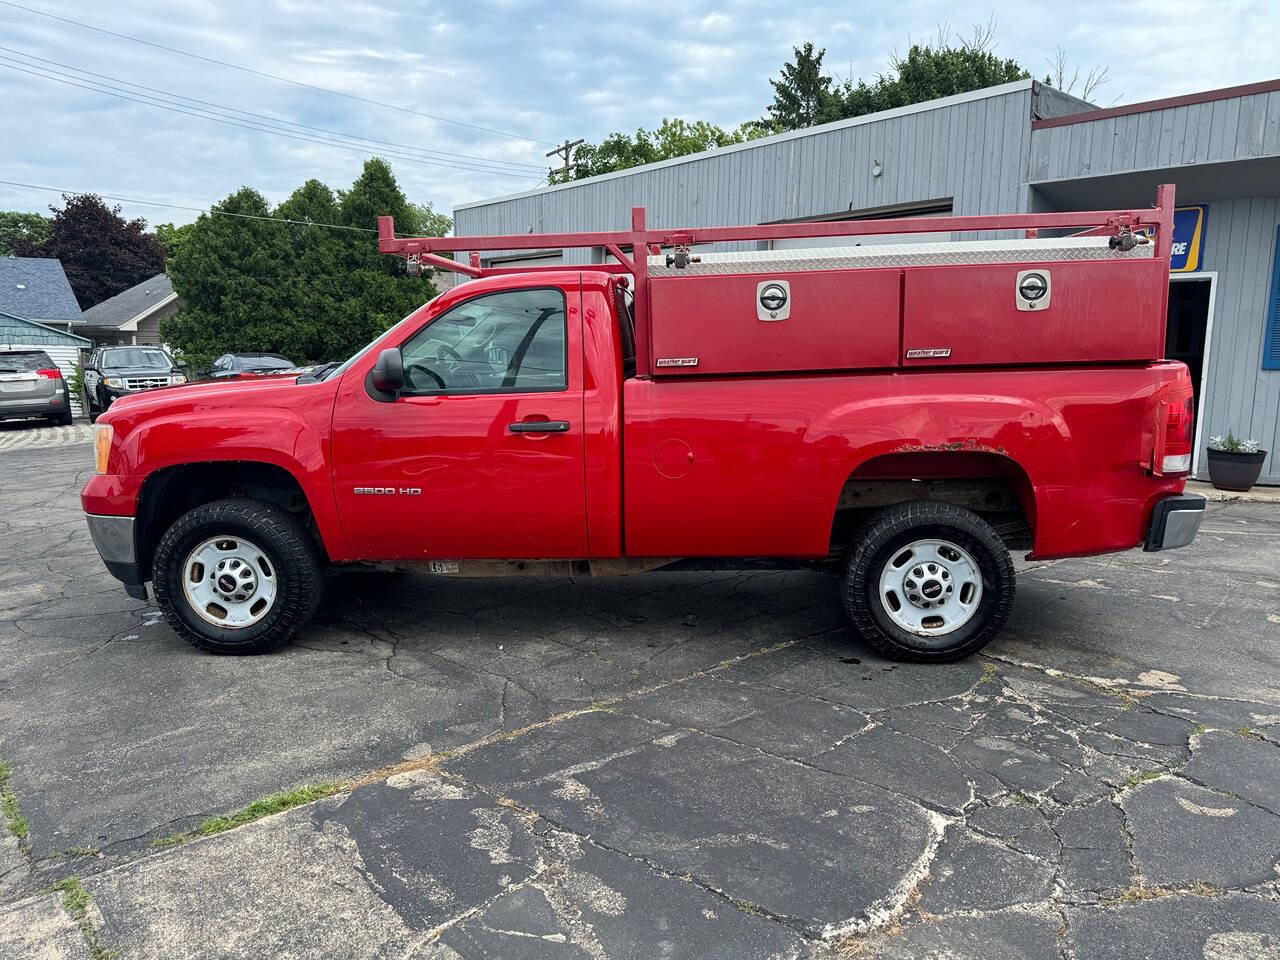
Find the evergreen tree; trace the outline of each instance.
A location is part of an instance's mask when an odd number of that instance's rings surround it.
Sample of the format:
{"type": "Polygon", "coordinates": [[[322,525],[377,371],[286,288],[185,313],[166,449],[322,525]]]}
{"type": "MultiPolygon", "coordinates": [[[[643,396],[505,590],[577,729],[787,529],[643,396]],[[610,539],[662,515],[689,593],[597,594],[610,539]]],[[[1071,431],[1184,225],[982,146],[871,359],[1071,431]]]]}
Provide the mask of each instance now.
{"type": "Polygon", "coordinates": [[[789,131],[808,127],[819,121],[829,110],[832,97],[830,76],[823,75],[821,70],[825,49],[814,52],[813,43],[807,42],[801,47],[793,48],[794,62],[784,63],[781,69],[781,78],[770,82],[774,90],[774,102],[768,109],[768,115],[760,122],[776,131],[789,131]]]}
{"type": "MultiPolygon", "coordinates": [[[[384,160],[370,159],[351,188],[336,194],[318,180],[307,181],[274,210],[258,192],[245,187],[196,220],[170,262],[170,273],[184,308],[162,323],[161,335],[197,369],[208,365],[220,352],[277,351],[300,363],[344,359],[436,293],[429,280],[395,275],[393,261],[378,252],[374,230],[378,215],[394,215],[399,232],[421,232],[431,208],[409,205],[384,160]]],[[[438,219],[427,227],[439,230],[438,219]]]]}

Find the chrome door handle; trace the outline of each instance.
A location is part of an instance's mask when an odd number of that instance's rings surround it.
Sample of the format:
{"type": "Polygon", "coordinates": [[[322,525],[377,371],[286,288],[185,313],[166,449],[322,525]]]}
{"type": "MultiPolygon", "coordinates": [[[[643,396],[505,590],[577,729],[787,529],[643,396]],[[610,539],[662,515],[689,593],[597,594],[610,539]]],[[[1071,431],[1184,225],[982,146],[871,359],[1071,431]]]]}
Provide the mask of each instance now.
{"type": "Polygon", "coordinates": [[[570,428],[570,422],[563,420],[557,420],[537,421],[527,420],[510,423],[508,428],[510,432],[520,434],[538,434],[567,432],[570,428]]]}

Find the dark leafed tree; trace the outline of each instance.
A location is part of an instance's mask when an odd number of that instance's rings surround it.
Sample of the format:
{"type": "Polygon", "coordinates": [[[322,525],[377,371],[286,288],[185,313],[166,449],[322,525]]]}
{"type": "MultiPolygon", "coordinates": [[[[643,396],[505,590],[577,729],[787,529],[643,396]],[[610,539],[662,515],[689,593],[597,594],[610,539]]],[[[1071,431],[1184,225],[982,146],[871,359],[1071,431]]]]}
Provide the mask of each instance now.
{"type": "Polygon", "coordinates": [[[126,220],[120,216],[120,206],[109,207],[96,194],[64,195],[64,208],[50,207],[53,216],[48,235],[41,240],[30,236],[17,238],[12,247],[16,256],[56,258],[61,262],[81,309],[86,309],[164,271],[164,249],[154,235],[148,234],[145,219],[126,220]]]}
{"type": "Polygon", "coordinates": [[[832,77],[821,74],[821,70],[825,49],[814,52],[813,43],[806,42],[803,46],[794,48],[794,61],[782,64],[780,79],[769,80],[774,90],[774,102],[768,107],[768,115],[760,122],[776,131],[796,130],[811,126],[820,120],[830,109],[832,77]]]}
{"type": "Polygon", "coordinates": [[[42,242],[48,237],[51,224],[49,218],[37,213],[13,211],[0,211],[0,256],[13,255],[15,243],[21,240],[37,244],[42,242]]]}
{"type": "Polygon", "coordinates": [[[429,280],[395,275],[393,260],[378,253],[375,229],[378,215],[394,215],[398,233],[442,233],[452,225],[425,205],[409,204],[384,161],[371,158],[351,189],[337,193],[317,180],[307,181],[274,210],[258,192],[245,187],[196,220],[176,249],[168,267],[184,307],[161,323],[161,335],[197,370],[224,352],[275,351],[301,363],[344,359],[436,293],[429,280]]]}

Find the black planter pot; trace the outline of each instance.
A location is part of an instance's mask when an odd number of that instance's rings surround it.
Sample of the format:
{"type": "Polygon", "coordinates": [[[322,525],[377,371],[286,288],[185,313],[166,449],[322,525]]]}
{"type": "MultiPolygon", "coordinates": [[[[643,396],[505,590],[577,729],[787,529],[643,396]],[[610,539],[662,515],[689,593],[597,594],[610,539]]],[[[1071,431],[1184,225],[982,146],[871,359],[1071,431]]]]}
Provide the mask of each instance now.
{"type": "Polygon", "coordinates": [[[1268,452],[1263,450],[1253,453],[1237,453],[1208,449],[1208,466],[1211,483],[1217,489],[1240,492],[1247,491],[1256,483],[1268,452]]]}

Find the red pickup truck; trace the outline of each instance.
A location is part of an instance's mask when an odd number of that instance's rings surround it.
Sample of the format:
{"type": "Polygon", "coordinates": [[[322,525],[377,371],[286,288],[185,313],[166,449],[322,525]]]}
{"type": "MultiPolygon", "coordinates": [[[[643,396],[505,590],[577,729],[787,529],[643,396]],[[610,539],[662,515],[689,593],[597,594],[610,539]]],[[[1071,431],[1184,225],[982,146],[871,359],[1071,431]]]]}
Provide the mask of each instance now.
{"type": "Polygon", "coordinates": [[[147,581],[172,628],[202,649],[224,652],[262,651],[284,642],[318,607],[326,564],[415,564],[444,575],[617,574],[668,568],[827,567],[840,572],[842,601],[859,636],[893,657],[942,662],[972,654],[1001,630],[1015,597],[1011,548],[1038,559],[1186,545],[1197,532],[1205,501],[1182,493],[1192,453],[1192,386],[1186,366],[1163,359],[1173,192],[1162,186],[1157,206],[1144,210],[649,230],[638,207],[629,232],[501,237],[398,238],[386,217],[379,225],[382,252],[406,258],[410,272],[445,266],[473,277],[419,308],[349,360],[304,374],[170,388],[120,399],[96,424],[96,472],[81,495],[93,538],[106,565],[133,596],[145,598],[147,581]],[[557,247],[605,250],[602,264],[525,269],[484,268],[475,251],[557,247]],[[1000,234],[994,239],[875,244],[877,235],[938,231],[1000,234]],[[778,237],[828,238],[851,233],[865,243],[803,250],[768,249],[778,237]],[[441,256],[469,250],[470,263],[441,256]]]}

